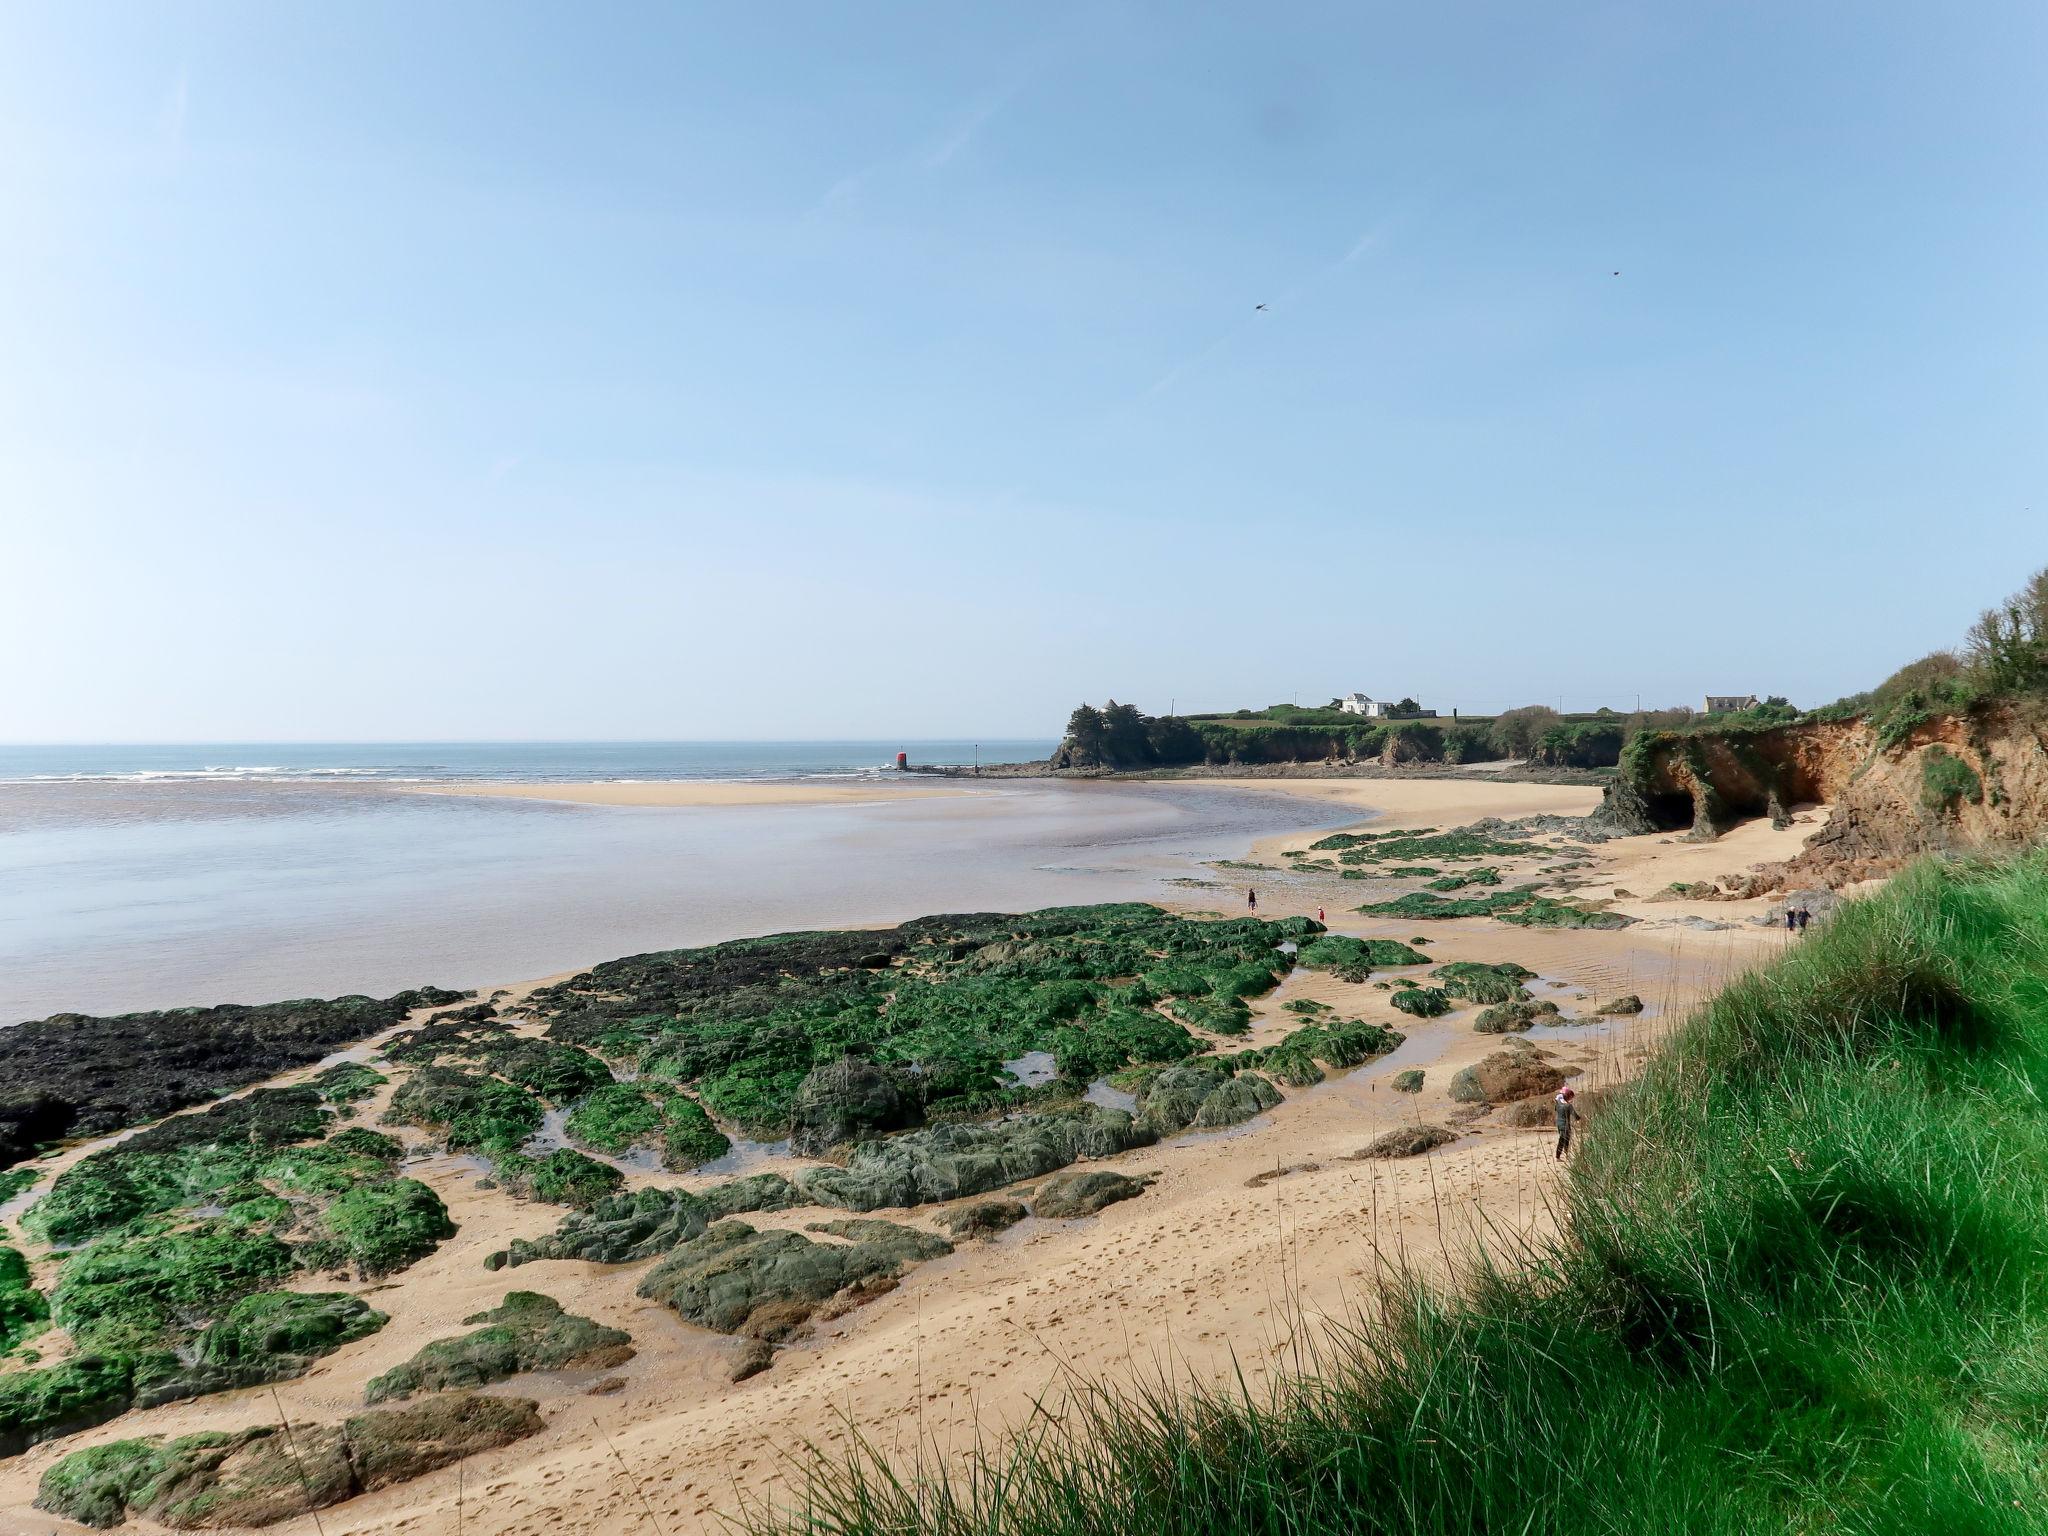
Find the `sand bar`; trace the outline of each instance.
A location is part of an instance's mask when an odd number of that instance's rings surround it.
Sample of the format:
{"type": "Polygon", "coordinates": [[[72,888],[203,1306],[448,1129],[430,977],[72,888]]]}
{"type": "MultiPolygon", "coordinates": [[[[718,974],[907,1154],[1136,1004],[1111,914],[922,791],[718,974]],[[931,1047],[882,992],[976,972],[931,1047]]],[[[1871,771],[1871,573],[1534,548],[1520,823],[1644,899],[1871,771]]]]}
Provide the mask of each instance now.
{"type": "Polygon", "coordinates": [[[965,795],[972,791],[946,782],[894,784],[677,780],[636,782],[490,784],[405,786],[407,792],[542,800],[612,807],[719,807],[879,801],[900,796],[928,797],[965,795]]]}

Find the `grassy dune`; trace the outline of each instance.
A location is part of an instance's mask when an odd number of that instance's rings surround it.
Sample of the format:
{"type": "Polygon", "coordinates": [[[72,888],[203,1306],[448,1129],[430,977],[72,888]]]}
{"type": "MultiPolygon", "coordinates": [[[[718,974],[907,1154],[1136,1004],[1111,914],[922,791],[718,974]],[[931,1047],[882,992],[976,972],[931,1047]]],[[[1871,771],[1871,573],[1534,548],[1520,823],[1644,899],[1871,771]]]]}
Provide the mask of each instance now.
{"type": "Polygon", "coordinates": [[[1701,1010],[1590,1129],[1567,1192],[1561,1240],[1510,1265],[1477,1271],[1453,1299],[1393,1280],[1375,1315],[1326,1340],[1275,1395],[1082,1387],[1019,1440],[941,1478],[899,1478],[875,1455],[817,1461],[804,1502],[754,1522],[760,1532],[1232,1533],[1855,1532],[2003,1533],[2048,1530],[2048,857],[1991,866],[1920,866],[1701,1010]]]}

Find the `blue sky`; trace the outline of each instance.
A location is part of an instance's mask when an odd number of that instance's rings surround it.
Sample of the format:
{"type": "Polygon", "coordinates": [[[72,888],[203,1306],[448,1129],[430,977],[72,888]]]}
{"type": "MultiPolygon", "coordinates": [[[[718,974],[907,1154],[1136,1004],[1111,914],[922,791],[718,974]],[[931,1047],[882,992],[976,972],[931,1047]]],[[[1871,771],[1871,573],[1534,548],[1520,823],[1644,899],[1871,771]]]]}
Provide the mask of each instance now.
{"type": "Polygon", "coordinates": [[[0,740],[1037,735],[1082,697],[1211,708],[1360,689],[1467,708],[1677,701],[1735,688],[1824,702],[1941,643],[2048,557],[2048,199],[2048,10],[2033,4],[1070,6],[12,3],[0,19],[0,740]]]}

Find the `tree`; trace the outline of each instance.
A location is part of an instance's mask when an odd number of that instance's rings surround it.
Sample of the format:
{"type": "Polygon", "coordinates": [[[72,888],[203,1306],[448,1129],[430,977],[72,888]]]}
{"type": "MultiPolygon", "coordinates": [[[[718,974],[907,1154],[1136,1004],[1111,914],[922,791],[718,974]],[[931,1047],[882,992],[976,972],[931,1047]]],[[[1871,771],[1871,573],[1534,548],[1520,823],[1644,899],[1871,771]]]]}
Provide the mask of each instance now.
{"type": "Polygon", "coordinates": [[[1150,757],[1145,718],[1134,706],[1119,703],[1112,699],[1102,709],[1104,745],[1103,750],[1106,759],[1112,766],[1123,767],[1145,764],[1150,757]]]}
{"type": "Polygon", "coordinates": [[[2001,604],[1985,611],[1970,629],[1965,640],[1965,659],[1970,670],[1975,673],[1987,692],[2007,693],[2048,687],[2048,568],[2036,572],[2021,590],[2001,604]]]}
{"type": "Polygon", "coordinates": [[[1533,705],[1510,710],[1497,717],[1492,728],[1495,746],[1507,756],[1525,758],[1532,755],[1537,743],[1546,731],[1561,722],[1561,718],[1555,710],[1543,705],[1533,705]]]}
{"type": "Polygon", "coordinates": [[[1073,711],[1067,724],[1066,739],[1071,746],[1076,757],[1084,761],[1100,761],[1103,756],[1105,737],[1103,713],[1084,703],[1073,711]]]}
{"type": "Polygon", "coordinates": [[[1404,697],[1394,707],[1396,712],[1406,715],[1414,715],[1419,713],[1421,707],[1417,701],[1411,697],[1404,697]]]}

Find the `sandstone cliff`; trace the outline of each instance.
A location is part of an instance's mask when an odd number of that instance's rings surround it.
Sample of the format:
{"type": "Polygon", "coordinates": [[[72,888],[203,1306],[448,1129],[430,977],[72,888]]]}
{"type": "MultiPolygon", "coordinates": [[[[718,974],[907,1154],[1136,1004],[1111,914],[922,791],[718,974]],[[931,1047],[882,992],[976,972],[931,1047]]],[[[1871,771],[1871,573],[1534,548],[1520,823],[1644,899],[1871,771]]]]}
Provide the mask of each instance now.
{"type": "Polygon", "coordinates": [[[1962,714],[1934,715],[1885,739],[1863,718],[1726,731],[1646,733],[1632,741],[1600,814],[1606,821],[1631,833],[1688,829],[1692,838],[1711,839],[1739,820],[1768,815],[1781,822],[1795,804],[1825,802],[1834,807],[1828,823],[1785,868],[1768,872],[1780,882],[1822,882],[1834,886],[1890,873],[1912,857],[1929,852],[1957,852],[2037,841],[2048,835],[2048,713],[2001,704],[1962,714]]]}

